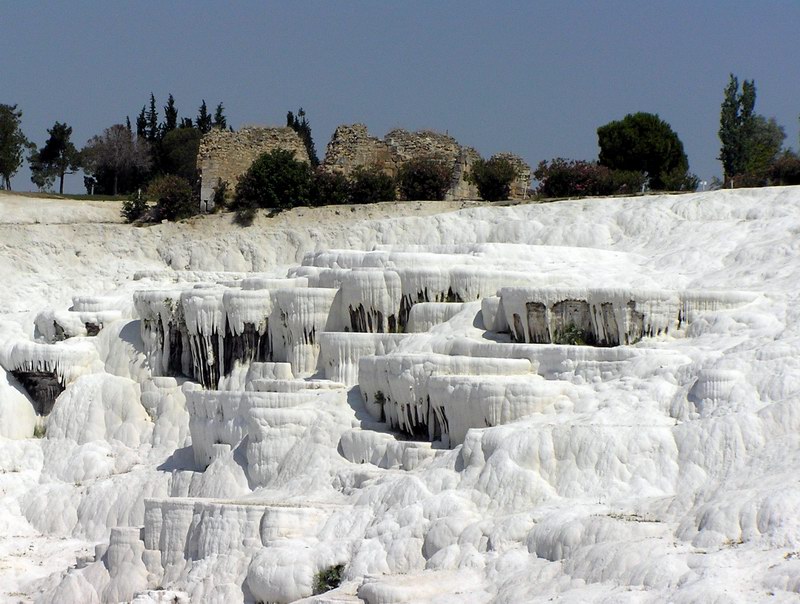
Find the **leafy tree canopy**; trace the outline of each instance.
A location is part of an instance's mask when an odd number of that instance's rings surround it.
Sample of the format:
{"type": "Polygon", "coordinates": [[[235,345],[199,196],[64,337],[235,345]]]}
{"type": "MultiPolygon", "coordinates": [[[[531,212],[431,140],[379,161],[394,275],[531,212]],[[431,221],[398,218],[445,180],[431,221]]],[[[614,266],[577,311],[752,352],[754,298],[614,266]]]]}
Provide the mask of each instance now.
{"type": "Polygon", "coordinates": [[[174,174],[193,182],[196,180],[197,162],[197,157],[202,134],[196,128],[178,128],[166,134],[161,144],[161,167],[164,172],[174,174]]]}
{"type": "Polygon", "coordinates": [[[80,154],[70,140],[72,129],[65,123],[55,122],[54,126],[47,130],[50,136],[44,146],[32,154],[29,160],[31,164],[31,180],[41,189],[51,188],[55,178],[59,178],[59,193],[63,194],[63,184],[65,174],[77,170],[80,166],[80,154]]]}
{"type": "Polygon", "coordinates": [[[453,175],[453,165],[434,157],[419,157],[408,161],[401,166],[398,175],[398,187],[403,197],[407,200],[443,200],[452,183],[453,175]]]}
{"type": "Polygon", "coordinates": [[[240,178],[236,190],[233,207],[238,210],[262,207],[285,209],[300,205],[309,205],[312,188],[312,172],[308,163],[295,159],[293,152],[280,149],[276,149],[270,152],[260,155],[240,178]]]}
{"type": "Polygon", "coordinates": [[[147,143],[139,137],[134,137],[127,127],[118,123],[108,128],[99,136],[95,136],[89,140],[82,152],[84,170],[91,174],[100,183],[107,177],[111,180],[111,191],[113,195],[117,195],[119,191],[120,180],[124,180],[124,189],[129,192],[136,183],[136,175],[143,173],[148,169],[151,163],[150,153],[147,143]]]}
{"type": "Polygon", "coordinates": [[[600,150],[599,163],[613,170],[635,171],[647,173],[650,179],[650,188],[664,191],[666,174],[676,171],[686,173],[688,169],[688,161],[681,141],[670,125],[654,114],[641,112],[627,115],[620,121],[613,121],[597,129],[600,150]]]}
{"type": "Polygon", "coordinates": [[[17,109],[17,105],[10,105],[0,104],[0,173],[3,188],[10,190],[11,186],[10,180],[22,164],[24,151],[33,147],[20,129],[22,112],[17,109]]]}
{"type": "Polygon", "coordinates": [[[487,201],[497,201],[509,199],[511,184],[518,175],[516,167],[506,158],[494,156],[488,160],[478,159],[473,162],[467,177],[469,181],[476,185],[481,198],[487,201]]]}

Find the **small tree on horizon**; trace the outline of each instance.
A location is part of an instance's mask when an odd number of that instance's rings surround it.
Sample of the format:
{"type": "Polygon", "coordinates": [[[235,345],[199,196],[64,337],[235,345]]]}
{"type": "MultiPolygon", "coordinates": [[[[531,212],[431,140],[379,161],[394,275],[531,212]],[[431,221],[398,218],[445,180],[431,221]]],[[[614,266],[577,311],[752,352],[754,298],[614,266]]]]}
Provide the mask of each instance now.
{"type": "Polygon", "coordinates": [[[722,144],[718,159],[723,163],[724,185],[762,186],[769,184],[773,166],[779,157],[785,137],[785,132],[774,118],[767,118],[755,113],[756,91],[754,80],[743,80],[740,92],[738,77],[731,73],[721,106],[719,137],[722,144]]]}
{"type": "Polygon", "coordinates": [[[31,181],[41,189],[49,188],[55,179],[59,178],[59,194],[63,194],[64,174],[75,172],[80,166],[80,154],[70,140],[72,129],[65,123],[55,122],[54,126],[47,131],[51,135],[43,147],[33,153],[29,159],[31,166],[31,181]]]}
{"type": "Polygon", "coordinates": [[[22,164],[25,150],[35,148],[24,135],[20,127],[21,123],[22,112],[17,109],[17,105],[0,104],[0,177],[2,177],[2,187],[10,191],[11,187],[10,180],[19,169],[22,164]]]}
{"type": "MultiPolygon", "coordinates": [[[[668,123],[660,119],[658,115],[644,112],[626,115],[622,120],[611,122],[598,128],[599,164],[613,170],[634,171],[648,174],[650,188],[656,190],[666,190],[665,180],[668,174],[688,173],[688,161],[681,141],[668,123]]],[[[669,182],[675,182],[673,176],[669,182]]]]}
{"type": "Polygon", "coordinates": [[[719,138],[722,144],[718,159],[722,162],[724,182],[728,183],[733,176],[744,173],[746,161],[745,155],[746,139],[745,131],[753,118],[756,95],[754,80],[744,80],[740,93],[738,78],[731,73],[725,91],[720,113],[720,121],[719,138]]]}
{"type": "Polygon", "coordinates": [[[156,143],[160,137],[160,131],[158,121],[158,116],[154,94],[151,91],[150,100],[150,107],[146,117],[146,139],[152,143],[156,143]]]}
{"type": "Polygon", "coordinates": [[[225,130],[227,127],[227,119],[224,113],[224,107],[221,101],[217,106],[215,110],[213,121],[213,126],[220,129],[225,130]]]}
{"type": "Polygon", "coordinates": [[[173,95],[170,93],[168,96],[168,101],[164,108],[164,122],[161,129],[161,134],[162,138],[168,133],[177,128],[178,124],[178,112],[173,95]]]}
{"type": "Polygon", "coordinates": [[[287,114],[287,126],[293,129],[301,138],[308,154],[312,167],[318,166],[320,162],[316,153],[315,147],[311,133],[310,124],[306,118],[306,114],[302,106],[295,116],[291,110],[287,114]]]}
{"type": "Polygon", "coordinates": [[[94,176],[98,182],[102,173],[110,173],[112,182],[112,194],[116,196],[119,191],[120,177],[127,177],[131,180],[130,175],[136,172],[143,173],[150,167],[151,159],[146,143],[138,137],[134,138],[131,132],[124,125],[116,124],[104,130],[102,135],[92,137],[82,151],[84,169],[94,176]]]}
{"type": "Polygon", "coordinates": [[[206,134],[211,131],[212,125],[212,118],[208,112],[205,100],[202,100],[195,123],[196,128],[203,134],[206,134]]]}

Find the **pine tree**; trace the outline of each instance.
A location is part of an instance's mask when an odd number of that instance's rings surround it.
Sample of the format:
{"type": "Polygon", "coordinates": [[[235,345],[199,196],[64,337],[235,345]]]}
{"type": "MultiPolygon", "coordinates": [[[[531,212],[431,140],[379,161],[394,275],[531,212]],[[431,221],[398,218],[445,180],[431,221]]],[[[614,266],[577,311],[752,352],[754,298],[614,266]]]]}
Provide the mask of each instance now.
{"type": "Polygon", "coordinates": [[[29,160],[31,164],[32,182],[41,188],[48,188],[56,177],[60,178],[59,193],[63,194],[64,175],[70,173],[80,167],[80,154],[70,140],[72,128],[64,123],[55,122],[54,126],[47,131],[50,135],[44,147],[32,154],[29,160]]]}
{"type": "Polygon", "coordinates": [[[207,106],[205,100],[203,100],[198,113],[195,124],[198,130],[203,134],[210,132],[212,125],[212,119],[207,110],[207,106]]]}
{"type": "Polygon", "coordinates": [[[142,109],[136,120],[136,126],[137,138],[143,139],[146,138],[147,128],[146,107],[143,105],[142,109]]]}
{"type": "Polygon", "coordinates": [[[227,128],[227,119],[224,113],[224,107],[222,102],[217,105],[214,116],[213,126],[223,130],[227,128]]]}
{"type": "Polygon", "coordinates": [[[131,122],[129,116],[126,116],[126,128],[129,134],[132,134],[132,127],[131,122]]]}
{"type": "Polygon", "coordinates": [[[287,126],[295,130],[301,138],[307,151],[311,165],[315,167],[319,165],[319,160],[317,156],[309,122],[307,121],[305,112],[301,106],[296,117],[290,110],[287,114],[287,126]]]}
{"type": "Polygon", "coordinates": [[[159,137],[158,116],[156,108],[156,102],[153,94],[151,91],[150,104],[150,108],[147,114],[146,122],[147,126],[146,135],[146,139],[151,142],[154,142],[158,141],[159,137]]]}
{"type": "Polygon", "coordinates": [[[176,129],[178,124],[178,111],[176,107],[173,95],[170,93],[168,97],[168,101],[164,108],[164,122],[161,133],[162,137],[172,130],[176,129]]]}

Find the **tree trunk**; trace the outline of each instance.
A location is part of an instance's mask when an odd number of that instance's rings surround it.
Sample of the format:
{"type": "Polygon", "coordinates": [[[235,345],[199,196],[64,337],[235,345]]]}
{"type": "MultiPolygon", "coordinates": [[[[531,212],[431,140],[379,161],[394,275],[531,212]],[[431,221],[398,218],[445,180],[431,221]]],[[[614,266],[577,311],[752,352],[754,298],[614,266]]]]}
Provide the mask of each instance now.
{"type": "Polygon", "coordinates": [[[113,194],[115,196],[117,196],[118,188],[118,174],[116,170],[114,173],[113,194]]]}
{"type": "Polygon", "coordinates": [[[60,177],[59,194],[63,196],[63,192],[64,178],[65,173],[63,171],[60,173],[60,177]]]}

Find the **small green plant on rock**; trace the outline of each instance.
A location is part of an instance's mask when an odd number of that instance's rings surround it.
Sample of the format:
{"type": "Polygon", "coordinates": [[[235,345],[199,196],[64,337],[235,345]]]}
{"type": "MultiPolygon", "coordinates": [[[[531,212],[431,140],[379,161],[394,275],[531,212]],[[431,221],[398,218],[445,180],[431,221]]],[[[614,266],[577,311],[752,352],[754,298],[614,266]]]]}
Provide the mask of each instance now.
{"type": "Polygon", "coordinates": [[[146,199],[139,190],[131,195],[127,200],[122,203],[121,216],[125,218],[126,222],[131,223],[144,216],[148,209],[148,204],[146,199]]]}
{"type": "Polygon", "coordinates": [[[590,334],[584,330],[573,324],[570,324],[562,331],[556,333],[555,343],[560,344],[583,346],[590,345],[592,339],[590,334]]]}
{"type": "Polygon", "coordinates": [[[317,572],[314,578],[313,589],[313,594],[320,594],[336,588],[340,586],[345,565],[339,564],[321,570],[317,572]]]}

